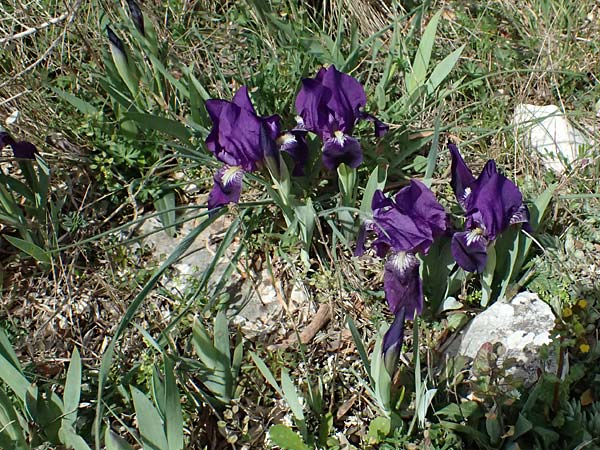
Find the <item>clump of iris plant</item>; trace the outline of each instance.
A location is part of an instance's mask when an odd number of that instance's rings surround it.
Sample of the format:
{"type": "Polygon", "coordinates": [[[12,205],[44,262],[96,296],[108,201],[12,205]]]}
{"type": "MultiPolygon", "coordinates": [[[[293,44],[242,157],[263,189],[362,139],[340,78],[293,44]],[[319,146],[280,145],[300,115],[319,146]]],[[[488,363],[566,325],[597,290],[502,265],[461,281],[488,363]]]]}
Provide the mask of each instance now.
{"type": "MultiPolygon", "coordinates": [[[[231,101],[211,99],[206,102],[206,107],[213,124],[211,131],[206,140],[207,147],[224,166],[214,174],[214,186],[209,195],[208,204],[210,210],[227,204],[239,202],[242,187],[243,173],[258,171],[264,164],[270,162],[273,167],[278,167],[280,162],[279,151],[289,152],[298,164],[306,160],[306,146],[301,133],[281,132],[280,118],[277,114],[262,118],[257,114],[252,104],[246,87],[241,87],[231,101]]],[[[302,167],[294,169],[301,172],[302,167]]]]}
{"type": "Polygon", "coordinates": [[[527,208],[523,203],[522,195],[517,186],[505,176],[499,173],[494,160],[489,160],[486,164],[478,178],[475,178],[471,171],[466,165],[456,145],[449,143],[448,145],[452,160],[451,170],[452,174],[451,184],[458,202],[465,212],[465,231],[455,233],[452,238],[451,249],[453,257],[460,267],[469,272],[483,272],[486,266],[488,255],[488,249],[495,239],[511,225],[522,223],[525,230],[529,230],[529,213],[527,208]]]}
{"type": "MultiPolygon", "coordinates": [[[[372,202],[373,219],[366,223],[364,229],[375,233],[376,237],[372,244],[378,257],[387,257],[384,272],[384,288],[386,300],[391,311],[395,316],[394,322],[384,337],[383,346],[385,364],[388,371],[392,376],[397,362],[402,344],[405,318],[412,319],[421,313],[424,300],[422,282],[419,273],[420,264],[417,253],[427,254],[436,237],[445,233],[448,227],[447,215],[444,209],[438,202],[429,188],[419,181],[411,180],[409,185],[399,191],[393,199],[387,197],[379,190],[375,192],[372,202]]],[[[360,255],[365,251],[364,234],[360,235],[355,254],[360,255]]]]}
{"type": "Polygon", "coordinates": [[[323,153],[322,158],[324,166],[330,170],[334,170],[342,163],[352,168],[358,167],[363,160],[363,156],[360,144],[352,135],[356,123],[360,120],[366,120],[375,122],[375,133],[377,137],[382,137],[388,130],[388,126],[362,110],[366,103],[366,94],[360,83],[354,78],[339,71],[333,65],[328,68],[321,68],[314,78],[302,79],[302,87],[296,99],[295,104],[299,119],[299,128],[315,133],[323,141],[323,153]]]}
{"type": "Polygon", "coordinates": [[[10,135],[10,134],[4,131],[0,131],[0,150],[7,146],[10,146],[12,150],[15,157],[22,159],[34,159],[37,152],[36,147],[32,143],[25,141],[15,141],[10,135]]]}

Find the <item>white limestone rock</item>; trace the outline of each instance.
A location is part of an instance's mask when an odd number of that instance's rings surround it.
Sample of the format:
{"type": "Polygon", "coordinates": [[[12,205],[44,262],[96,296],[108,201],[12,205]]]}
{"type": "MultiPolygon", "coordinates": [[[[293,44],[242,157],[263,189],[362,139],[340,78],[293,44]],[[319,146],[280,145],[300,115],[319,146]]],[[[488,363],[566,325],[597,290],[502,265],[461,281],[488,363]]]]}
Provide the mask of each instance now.
{"type": "Polygon", "coordinates": [[[538,379],[538,370],[556,372],[556,361],[551,351],[549,361],[543,361],[540,357],[540,349],[543,345],[551,343],[550,334],[555,324],[555,316],[549,305],[542,301],[536,293],[522,292],[515,297],[509,302],[498,301],[476,316],[460,334],[448,350],[449,355],[459,355],[474,358],[483,344],[488,343],[494,344],[499,343],[506,349],[502,360],[510,359],[517,362],[507,373],[523,381],[526,387],[532,384],[538,379]]]}
{"type": "Polygon", "coordinates": [[[584,149],[591,144],[584,134],[572,125],[558,107],[554,105],[539,106],[528,104],[520,104],[515,107],[513,119],[518,140],[524,147],[537,151],[545,165],[556,172],[561,173],[579,159],[587,155],[580,155],[580,150],[584,149]]]}

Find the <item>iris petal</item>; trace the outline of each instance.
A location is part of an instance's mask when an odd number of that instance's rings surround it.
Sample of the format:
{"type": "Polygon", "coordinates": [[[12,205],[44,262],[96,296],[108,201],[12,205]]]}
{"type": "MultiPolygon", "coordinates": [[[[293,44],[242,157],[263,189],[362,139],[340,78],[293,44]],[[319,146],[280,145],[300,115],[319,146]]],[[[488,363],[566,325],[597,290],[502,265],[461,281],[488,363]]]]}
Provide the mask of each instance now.
{"type": "Polygon", "coordinates": [[[242,186],[243,174],[245,172],[238,167],[224,166],[217,171],[217,172],[214,176],[214,186],[209,194],[208,203],[208,208],[210,210],[232,203],[238,203],[240,198],[242,186]]]}
{"type": "Polygon", "coordinates": [[[452,177],[451,180],[451,185],[457,199],[457,200],[461,206],[465,207],[465,200],[470,190],[470,186],[474,183],[475,177],[465,163],[456,145],[449,142],[448,146],[451,156],[452,161],[451,168],[452,177]]]}
{"type": "Polygon", "coordinates": [[[309,158],[308,148],[305,137],[306,133],[305,131],[293,130],[292,131],[285,133],[278,138],[277,142],[281,151],[288,153],[291,157],[295,164],[292,174],[294,176],[304,176],[305,172],[304,170],[309,158]]]}
{"type": "Polygon", "coordinates": [[[487,262],[487,253],[488,239],[482,233],[480,229],[471,229],[473,230],[456,233],[452,236],[451,251],[453,257],[460,267],[469,272],[483,272],[487,262]]]}
{"type": "Polygon", "coordinates": [[[410,185],[399,191],[394,200],[386,198],[381,191],[376,191],[372,203],[373,215],[377,228],[378,238],[373,244],[378,251],[378,255],[384,256],[386,247],[390,247],[395,251],[421,252],[427,253],[435,238],[447,230],[447,219],[445,211],[435,198],[434,194],[421,182],[411,180],[410,185]]]}
{"type": "Polygon", "coordinates": [[[494,160],[489,160],[482,173],[472,185],[472,190],[466,203],[468,216],[477,211],[480,213],[483,224],[490,240],[494,240],[497,236],[509,227],[511,223],[511,218],[520,210],[522,215],[524,206],[521,193],[516,185],[506,177],[498,172],[494,160]]]}
{"type": "Polygon", "coordinates": [[[37,152],[37,149],[32,143],[25,141],[16,142],[7,132],[2,131],[0,134],[0,150],[7,146],[11,147],[14,155],[16,158],[27,159],[34,159],[37,152]]]}
{"type": "Polygon", "coordinates": [[[413,253],[398,252],[391,255],[386,262],[384,272],[384,290],[390,310],[395,314],[400,311],[401,308],[405,308],[405,312],[408,318],[412,318],[421,313],[423,305],[423,292],[422,283],[419,273],[420,262],[413,253]]]}
{"type": "Polygon", "coordinates": [[[26,141],[17,142],[12,144],[11,146],[13,150],[14,155],[16,158],[29,159],[34,159],[37,152],[36,147],[32,144],[26,141]]]}
{"type": "Polygon", "coordinates": [[[339,165],[343,163],[352,168],[358,167],[361,163],[363,159],[362,151],[358,140],[348,135],[344,135],[340,131],[330,138],[325,140],[323,148],[323,164],[330,170],[335,170],[339,165]]]}

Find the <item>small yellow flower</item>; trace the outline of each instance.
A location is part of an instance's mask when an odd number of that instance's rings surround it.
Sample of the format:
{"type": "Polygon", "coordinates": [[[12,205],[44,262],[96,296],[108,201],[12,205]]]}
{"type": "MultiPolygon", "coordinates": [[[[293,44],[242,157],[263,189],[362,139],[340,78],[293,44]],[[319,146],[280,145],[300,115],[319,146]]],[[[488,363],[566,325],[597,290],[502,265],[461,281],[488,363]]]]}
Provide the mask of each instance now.
{"type": "Polygon", "coordinates": [[[579,350],[583,353],[588,353],[590,350],[590,346],[587,344],[582,344],[579,346],[579,350]]]}
{"type": "Polygon", "coordinates": [[[569,307],[565,307],[563,310],[563,317],[566,318],[571,317],[573,313],[571,308],[569,307]]]}
{"type": "Polygon", "coordinates": [[[579,308],[584,309],[586,308],[588,303],[587,302],[585,299],[580,299],[577,303],[577,306],[578,304],[579,308]]]}

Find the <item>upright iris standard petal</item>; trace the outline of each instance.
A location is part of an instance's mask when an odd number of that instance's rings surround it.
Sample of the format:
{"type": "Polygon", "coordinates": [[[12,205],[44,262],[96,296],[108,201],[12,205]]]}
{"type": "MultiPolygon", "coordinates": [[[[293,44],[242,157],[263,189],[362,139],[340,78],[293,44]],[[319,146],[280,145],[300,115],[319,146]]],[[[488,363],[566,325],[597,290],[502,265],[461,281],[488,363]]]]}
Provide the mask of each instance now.
{"type": "Polygon", "coordinates": [[[0,150],[6,146],[10,146],[12,148],[13,154],[16,158],[27,159],[34,159],[37,152],[37,149],[32,143],[25,141],[16,142],[7,132],[2,131],[0,134],[0,150]]]}
{"type": "Polygon", "coordinates": [[[456,145],[449,142],[448,146],[451,156],[452,163],[451,164],[451,171],[452,175],[451,182],[451,186],[460,205],[464,208],[466,198],[470,192],[470,186],[474,183],[475,179],[470,169],[466,165],[456,145]]]}
{"type": "Polygon", "coordinates": [[[255,110],[254,106],[252,104],[249,94],[247,86],[242,86],[236,93],[232,99],[232,103],[249,112],[258,117],[255,110]]]}
{"type": "Polygon", "coordinates": [[[359,82],[354,78],[337,70],[334,66],[330,66],[324,73],[322,79],[322,83],[325,88],[329,89],[331,93],[327,105],[329,109],[333,113],[336,129],[342,131],[347,134],[351,134],[355,125],[359,118],[361,108],[365,106],[367,101],[365,91],[359,82]]]}
{"type": "Polygon", "coordinates": [[[336,169],[342,162],[356,168],[362,161],[362,151],[357,140],[351,137],[353,131],[357,121],[361,119],[375,121],[376,136],[382,136],[387,130],[387,126],[362,110],[366,103],[366,95],[364,89],[356,79],[337,70],[333,65],[326,69],[320,69],[315,78],[302,80],[302,86],[295,103],[297,111],[301,119],[302,128],[318,135],[324,143],[324,153],[323,157],[324,165],[330,169],[336,169]]]}
{"type": "Polygon", "coordinates": [[[423,293],[422,282],[419,273],[420,262],[414,253],[398,252],[390,255],[385,265],[384,274],[384,291],[390,310],[395,314],[403,307],[409,320],[421,313],[423,305],[423,293]]]}
{"type": "Polygon", "coordinates": [[[266,155],[274,152],[275,144],[273,136],[278,135],[279,120],[278,116],[272,116],[264,119],[257,116],[251,103],[248,94],[247,90],[244,86],[236,94],[232,102],[215,99],[206,101],[206,107],[213,124],[211,131],[206,140],[207,147],[222,162],[228,165],[241,167],[246,171],[255,171],[266,155]]]}
{"type": "Polygon", "coordinates": [[[348,135],[343,134],[341,131],[337,131],[333,136],[325,140],[323,148],[323,163],[326,168],[330,170],[335,170],[339,165],[343,163],[352,168],[357,168],[362,162],[363,156],[359,142],[354,138],[348,135]]]}
{"type": "Polygon", "coordinates": [[[223,166],[214,176],[214,186],[209,194],[208,203],[209,210],[232,203],[238,203],[240,198],[242,186],[243,175],[244,171],[240,167],[232,166],[223,166]]]}
{"type": "Polygon", "coordinates": [[[330,116],[331,112],[328,107],[328,102],[332,94],[330,90],[324,86],[317,79],[302,79],[302,87],[296,99],[295,104],[298,114],[301,118],[303,127],[307,130],[315,133],[321,135],[324,131],[329,130],[330,116]]]}
{"type": "Polygon", "coordinates": [[[487,253],[488,239],[483,235],[483,231],[479,228],[475,228],[468,231],[455,233],[452,238],[451,247],[451,252],[454,259],[460,267],[469,272],[476,272],[480,273],[484,271],[487,261],[487,253]]]}
{"type": "Polygon", "coordinates": [[[405,308],[401,308],[395,315],[394,321],[386,333],[383,340],[383,346],[384,362],[387,372],[393,377],[398,361],[404,338],[405,308]]]}
{"type": "Polygon", "coordinates": [[[503,175],[499,173],[493,160],[489,160],[486,164],[480,176],[471,186],[471,193],[467,199],[466,204],[467,209],[466,213],[469,215],[476,211],[480,213],[483,224],[490,240],[494,240],[498,235],[508,228],[514,215],[518,213],[523,214],[524,207],[521,193],[516,185],[503,175]]]}

